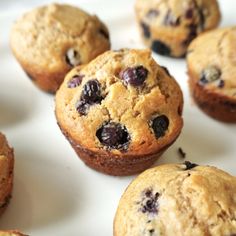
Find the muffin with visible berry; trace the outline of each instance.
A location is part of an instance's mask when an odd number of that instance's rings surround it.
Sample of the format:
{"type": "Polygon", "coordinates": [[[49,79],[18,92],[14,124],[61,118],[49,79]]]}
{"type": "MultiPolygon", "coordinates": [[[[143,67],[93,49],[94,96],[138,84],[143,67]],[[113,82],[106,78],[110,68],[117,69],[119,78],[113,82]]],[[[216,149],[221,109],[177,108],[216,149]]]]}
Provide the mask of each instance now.
{"type": "Polygon", "coordinates": [[[13,178],[14,158],[13,149],[9,147],[5,136],[1,133],[0,134],[0,184],[0,214],[4,212],[10,201],[12,192],[13,184],[13,178]]]}
{"type": "Polygon", "coordinates": [[[0,236],[28,236],[24,234],[23,234],[17,230],[9,230],[7,231],[0,231],[0,236]]]}
{"type": "Polygon", "coordinates": [[[62,82],[67,72],[77,65],[85,64],[97,56],[110,48],[109,34],[106,26],[100,21],[98,17],[90,15],[84,11],[76,7],[63,4],[52,4],[37,8],[23,15],[13,26],[11,34],[11,47],[15,56],[31,80],[40,88],[45,91],[53,93],[56,91],[62,82]]]}
{"type": "Polygon", "coordinates": [[[220,121],[236,123],[236,47],[235,43],[236,39],[236,27],[218,29],[204,34],[200,36],[192,42],[188,50],[189,52],[187,58],[190,91],[197,105],[208,115],[220,121]]]}
{"type": "Polygon", "coordinates": [[[149,50],[124,49],[117,51],[109,51],[101,55],[87,65],[73,69],[66,77],[62,85],[56,95],[56,115],[60,128],[71,144],[81,159],[89,166],[99,171],[113,175],[129,175],[140,172],[152,165],[155,161],[176,139],[179,135],[182,128],[183,123],[181,115],[182,113],[183,99],[180,88],[172,76],[168,73],[167,69],[158,65],[152,58],[149,50]]]}
{"type": "Polygon", "coordinates": [[[145,44],[155,52],[162,55],[174,57],[181,57],[185,56],[189,43],[201,32],[215,28],[218,24],[220,20],[220,13],[218,4],[216,0],[174,0],[136,0],[136,4],[135,7],[137,19],[142,38],[145,44]]]}
{"type": "Polygon", "coordinates": [[[128,236],[132,235],[139,236],[174,236],[172,235],[181,236],[231,236],[236,235],[236,177],[214,167],[206,166],[199,166],[187,161],[183,164],[171,164],[163,165],[147,170],[136,178],[128,187],[121,198],[114,221],[114,236],[128,236]]]}

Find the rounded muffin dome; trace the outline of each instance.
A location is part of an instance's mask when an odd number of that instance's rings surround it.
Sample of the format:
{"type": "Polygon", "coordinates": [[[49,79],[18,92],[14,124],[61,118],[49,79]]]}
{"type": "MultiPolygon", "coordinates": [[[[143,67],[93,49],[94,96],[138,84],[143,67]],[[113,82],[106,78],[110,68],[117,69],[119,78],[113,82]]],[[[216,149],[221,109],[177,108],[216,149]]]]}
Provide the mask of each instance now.
{"type": "Polygon", "coordinates": [[[66,77],[62,85],[56,95],[56,114],[59,126],[70,141],[83,160],[89,165],[95,165],[99,163],[99,167],[93,166],[95,168],[107,172],[116,174],[121,173],[133,173],[138,172],[144,169],[156,160],[157,156],[161,154],[167,147],[173,143],[180,133],[183,123],[181,115],[182,111],[183,101],[182,93],[177,83],[169,74],[166,68],[159,66],[152,58],[149,50],[143,50],[126,49],[118,51],[110,51],[106,52],[85,66],[75,68],[66,77]],[[86,158],[84,155],[86,151],[86,158]]]}
{"type": "Polygon", "coordinates": [[[188,45],[198,34],[216,27],[220,20],[220,13],[218,4],[216,0],[180,0],[136,0],[135,10],[142,38],[145,44],[157,53],[167,56],[178,57],[182,57],[186,54],[188,45]]]}

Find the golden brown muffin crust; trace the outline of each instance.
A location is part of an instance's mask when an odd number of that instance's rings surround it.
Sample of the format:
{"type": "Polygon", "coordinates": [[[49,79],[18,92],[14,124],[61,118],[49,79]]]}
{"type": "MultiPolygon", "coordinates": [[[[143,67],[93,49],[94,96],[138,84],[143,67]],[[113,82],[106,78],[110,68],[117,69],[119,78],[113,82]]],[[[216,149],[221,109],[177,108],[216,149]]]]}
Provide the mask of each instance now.
{"type": "Polygon", "coordinates": [[[188,50],[189,52],[187,58],[190,89],[194,99],[197,103],[206,113],[215,118],[223,121],[232,122],[236,122],[236,80],[235,76],[236,72],[236,61],[235,56],[236,48],[235,44],[236,36],[236,27],[231,27],[229,28],[219,29],[203,34],[192,42],[188,50]]]}
{"type": "Polygon", "coordinates": [[[236,178],[221,170],[214,167],[204,166],[196,166],[191,163],[186,164],[171,164],[159,166],[148,170],[137,177],[128,187],[122,197],[119,204],[114,222],[114,236],[124,236],[128,235],[143,236],[157,235],[168,236],[176,235],[177,236],[187,236],[191,235],[206,236],[211,236],[234,235],[236,232],[236,223],[235,219],[236,215],[236,178]]]}
{"type": "Polygon", "coordinates": [[[109,51],[103,54],[88,64],[74,69],[66,77],[62,85],[56,95],[56,115],[60,128],[71,144],[81,159],[88,165],[93,168],[106,173],[114,175],[124,175],[133,174],[141,171],[152,165],[157,158],[174,142],[179,135],[183,124],[182,116],[183,98],[181,90],[176,82],[166,69],[158,65],[152,58],[149,50],[124,49],[117,51],[109,51]],[[155,133],[154,125],[158,127],[155,133]],[[144,77],[144,81],[137,80],[144,77]]]}
{"type": "Polygon", "coordinates": [[[109,35],[106,26],[95,16],[90,15],[79,8],[64,4],[50,4],[50,5],[37,8],[23,15],[13,26],[11,33],[11,45],[13,52],[23,68],[36,84],[43,89],[55,92],[63,80],[66,73],[75,65],[87,63],[98,55],[110,48],[109,35]]]}
{"type": "Polygon", "coordinates": [[[155,51],[166,56],[181,57],[185,55],[188,46],[192,39],[193,39],[200,33],[207,30],[215,28],[218,24],[221,18],[218,4],[216,0],[186,0],[182,1],[176,0],[137,0],[135,7],[136,14],[141,34],[145,44],[150,47],[155,51]]]}

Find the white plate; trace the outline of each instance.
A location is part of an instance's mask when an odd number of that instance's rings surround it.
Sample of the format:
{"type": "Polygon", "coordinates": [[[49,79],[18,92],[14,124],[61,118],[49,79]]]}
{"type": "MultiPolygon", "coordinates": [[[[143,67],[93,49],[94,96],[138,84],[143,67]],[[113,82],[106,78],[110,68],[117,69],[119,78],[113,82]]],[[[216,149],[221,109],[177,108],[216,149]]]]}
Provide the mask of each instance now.
{"type": "MultiPolygon", "coordinates": [[[[130,182],[135,177],[113,177],[104,175],[92,170],[84,165],[78,158],[58,128],[54,115],[54,97],[38,90],[26,76],[12,55],[8,44],[10,28],[14,20],[24,12],[43,3],[48,3],[52,1],[32,1],[28,0],[20,1],[0,1],[0,56],[1,60],[0,79],[0,130],[6,134],[15,151],[16,162],[15,167],[15,183],[13,197],[7,210],[0,220],[0,229],[19,229],[33,236],[108,236],[112,235],[112,229],[113,219],[120,196],[130,182]]],[[[186,65],[183,59],[172,59],[154,55],[159,64],[166,65],[180,84],[184,92],[185,103],[184,116],[185,123],[183,131],[176,143],[166,151],[156,164],[175,162],[182,162],[177,153],[178,147],[182,147],[187,154],[187,159],[200,164],[214,165],[236,175],[235,161],[236,157],[236,126],[218,122],[206,116],[192,103],[188,92],[186,70],[186,65]]],[[[143,47],[136,26],[133,9],[133,0],[121,0],[117,1],[101,0],[75,0],[69,2],[80,6],[91,13],[95,13],[106,22],[110,30],[113,50],[123,47],[143,47]]],[[[222,1],[220,3],[223,15],[222,26],[235,24],[236,0],[222,1]]]]}

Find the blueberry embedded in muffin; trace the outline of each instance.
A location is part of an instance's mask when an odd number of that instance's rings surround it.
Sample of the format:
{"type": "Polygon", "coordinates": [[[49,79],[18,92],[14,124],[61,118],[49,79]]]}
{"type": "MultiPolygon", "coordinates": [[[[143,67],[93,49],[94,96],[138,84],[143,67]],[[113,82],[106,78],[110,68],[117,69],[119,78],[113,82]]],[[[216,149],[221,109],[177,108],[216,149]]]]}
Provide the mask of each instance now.
{"type": "Polygon", "coordinates": [[[34,9],[25,14],[13,25],[11,33],[11,45],[12,51],[26,73],[38,87],[47,92],[55,93],[63,81],[66,74],[73,68],[79,65],[86,64],[100,54],[110,49],[109,33],[107,27],[100,21],[98,17],[90,15],[77,7],[64,4],[51,4],[34,9]]]}
{"type": "Polygon", "coordinates": [[[183,100],[182,93],[178,85],[166,68],[159,66],[152,58],[149,50],[136,50],[123,49],[118,51],[109,51],[98,57],[90,63],[82,67],[78,67],[73,70],[67,75],[63,84],[56,95],[56,116],[61,129],[81,159],[89,166],[99,171],[114,175],[128,175],[140,172],[153,164],[160,154],[173,143],[180,133],[183,123],[181,115],[182,114],[183,100]]]}
{"type": "Polygon", "coordinates": [[[161,235],[165,236],[174,235],[182,236],[197,235],[214,235],[218,236],[225,235],[234,235],[236,231],[236,227],[234,219],[236,208],[236,177],[214,167],[206,166],[199,166],[190,162],[186,162],[182,164],[171,164],[158,166],[147,170],[134,179],[124,192],[119,202],[114,220],[113,231],[113,236],[146,235],[161,235]]]}
{"type": "Polygon", "coordinates": [[[235,123],[236,121],[236,95],[235,72],[236,74],[235,65],[235,59],[234,55],[236,51],[235,42],[236,38],[235,36],[236,28],[234,27],[219,29],[204,34],[200,36],[191,43],[188,50],[189,52],[187,56],[188,71],[189,77],[189,86],[192,96],[196,103],[205,113],[214,118],[221,121],[235,123]]]}
{"type": "Polygon", "coordinates": [[[186,55],[188,44],[202,32],[215,28],[218,24],[220,20],[220,13],[218,4],[216,0],[205,0],[201,1],[189,0],[178,1],[172,0],[161,1],[157,0],[150,1],[136,0],[135,8],[136,16],[140,31],[141,36],[145,44],[155,52],[161,55],[173,57],[182,57],[186,55]]]}

